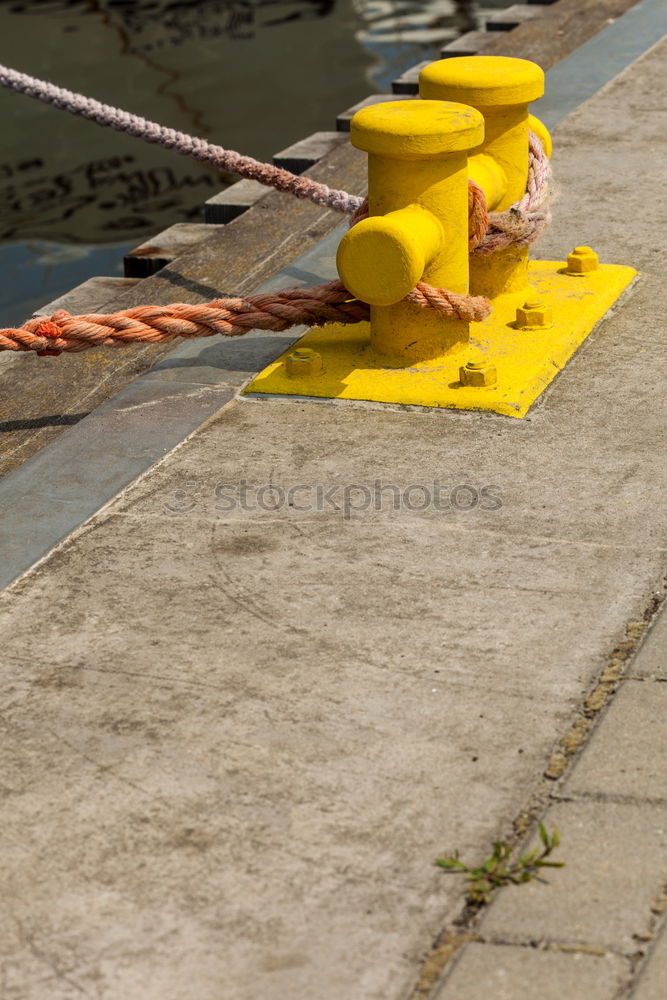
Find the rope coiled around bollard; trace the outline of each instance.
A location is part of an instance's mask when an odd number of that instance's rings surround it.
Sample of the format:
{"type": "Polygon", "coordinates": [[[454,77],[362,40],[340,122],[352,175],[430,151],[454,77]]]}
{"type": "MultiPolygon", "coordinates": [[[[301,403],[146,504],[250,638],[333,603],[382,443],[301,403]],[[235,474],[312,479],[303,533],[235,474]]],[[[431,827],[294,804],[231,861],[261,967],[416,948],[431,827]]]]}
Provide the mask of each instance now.
{"type": "Polygon", "coordinates": [[[488,224],[484,236],[474,248],[473,252],[479,255],[486,255],[508,248],[513,245],[524,246],[534,243],[551,222],[550,195],[551,168],[541,142],[531,130],[529,134],[529,164],[526,191],[522,198],[511,206],[506,212],[488,212],[488,224]]]}

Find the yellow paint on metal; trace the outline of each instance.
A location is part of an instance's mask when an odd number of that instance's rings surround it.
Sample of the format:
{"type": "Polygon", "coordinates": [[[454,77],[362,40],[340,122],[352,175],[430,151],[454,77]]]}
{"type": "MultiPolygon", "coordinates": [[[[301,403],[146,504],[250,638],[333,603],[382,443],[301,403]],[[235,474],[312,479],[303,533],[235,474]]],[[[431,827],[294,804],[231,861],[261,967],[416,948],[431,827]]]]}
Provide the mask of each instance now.
{"type": "Polygon", "coordinates": [[[570,275],[583,275],[591,272],[597,270],[599,263],[597,254],[589,246],[580,246],[574,248],[567,258],[567,270],[570,275]]]}
{"type": "Polygon", "coordinates": [[[496,211],[500,203],[505,199],[508,183],[507,175],[501,166],[490,156],[482,153],[470,156],[468,162],[468,168],[469,178],[480,186],[484,193],[488,210],[496,211]]]}
{"type": "Polygon", "coordinates": [[[528,118],[529,128],[538,138],[541,142],[547,158],[551,158],[553,149],[553,145],[551,136],[547,128],[536,116],[529,114],[528,118]]]}
{"type": "Polygon", "coordinates": [[[444,247],[445,235],[443,227],[433,213],[419,205],[411,205],[405,208],[379,216],[373,216],[356,224],[346,235],[340,245],[337,256],[338,272],[347,289],[360,300],[375,306],[389,306],[400,301],[422,280],[426,271],[444,247]]]}
{"type": "Polygon", "coordinates": [[[549,133],[539,120],[528,115],[528,103],[542,95],[544,78],[541,68],[525,60],[484,56],[438,61],[421,71],[419,102],[390,102],[361,110],[351,121],[352,144],[369,153],[369,218],[353,227],[341,241],[337,258],[339,273],[350,293],[371,305],[371,322],[347,326],[333,325],[312,331],[252,381],[244,393],[352,399],[435,407],[486,410],[521,418],[637,274],[632,268],[600,264],[591,247],[575,247],[564,262],[528,262],[528,248],[512,247],[485,257],[471,256],[471,291],[491,297],[494,312],[486,321],[472,325],[405,302],[404,297],[419,280],[460,293],[468,292],[468,176],[483,187],[490,207],[502,212],[523,196],[527,182],[529,125],[541,139],[549,156],[552,148],[549,133]]]}
{"type": "Polygon", "coordinates": [[[318,376],[323,370],[323,364],[321,356],[316,352],[306,347],[298,347],[291,352],[285,359],[285,372],[288,377],[299,378],[306,376],[318,376]]]}
{"type": "Polygon", "coordinates": [[[423,69],[420,75],[420,93],[423,98],[452,101],[473,106],[504,107],[528,103],[541,97],[544,92],[544,74],[540,67],[530,61],[511,57],[482,55],[467,57],[458,57],[436,61],[423,69]]]}
{"type": "Polygon", "coordinates": [[[465,152],[483,142],[483,121],[480,115],[472,113],[469,106],[455,102],[443,107],[439,103],[390,101],[362,109],[353,116],[350,129],[350,139],[354,146],[376,156],[410,160],[440,159],[445,154],[455,152],[465,152]]]}
{"type": "Polygon", "coordinates": [[[553,326],[553,311],[551,306],[540,300],[535,298],[529,298],[524,302],[523,306],[517,308],[516,313],[516,326],[520,329],[537,329],[553,326]]]}
{"type": "MultiPolygon", "coordinates": [[[[420,74],[420,96],[427,100],[455,101],[474,107],[484,115],[485,135],[483,144],[471,158],[471,176],[479,182],[493,210],[504,211],[525,194],[528,168],[529,103],[542,96],[544,91],[544,73],[538,65],[527,60],[498,56],[472,56],[441,60],[424,67],[420,74]],[[479,153],[488,156],[504,174],[505,182],[501,198],[497,199],[497,184],[489,185],[483,173],[477,173],[476,160],[479,153]]],[[[528,248],[515,246],[488,256],[472,256],[470,262],[470,291],[474,294],[496,299],[501,295],[512,296],[515,307],[525,295],[528,281],[528,248]]]]}
{"type": "Polygon", "coordinates": [[[494,364],[477,361],[470,361],[459,367],[459,380],[462,386],[473,387],[488,387],[497,384],[497,370],[494,364]]]}
{"type": "Polygon", "coordinates": [[[530,264],[531,297],[553,313],[553,325],[523,329],[516,326],[516,308],[505,299],[495,303],[492,317],[472,327],[470,345],[463,351],[403,367],[393,367],[371,347],[368,322],[347,326],[333,325],[310,331],[297,345],[317,352],[323,360],[322,374],[295,378],[286,374],[285,361],[294,348],[270,365],[245,388],[244,394],[272,394],[351,399],[473,410],[485,410],[522,418],[531,406],[637,274],[633,268],[602,264],[597,269],[581,275],[568,275],[566,263],[537,261],[530,264]],[[475,377],[466,375],[462,385],[460,369],[475,370],[485,373],[486,384],[474,385],[475,377]]]}
{"type": "Polygon", "coordinates": [[[339,273],[346,286],[371,307],[371,341],[374,352],[388,363],[405,366],[461,350],[469,340],[469,324],[461,319],[443,317],[401,299],[419,280],[463,294],[468,293],[468,213],[467,150],[479,146],[483,138],[483,115],[468,106],[438,101],[394,101],[360,110],[351,121],[351,142],[368,153],[369,219],[354,226],[341,241],[337,257],[339,273]]]}

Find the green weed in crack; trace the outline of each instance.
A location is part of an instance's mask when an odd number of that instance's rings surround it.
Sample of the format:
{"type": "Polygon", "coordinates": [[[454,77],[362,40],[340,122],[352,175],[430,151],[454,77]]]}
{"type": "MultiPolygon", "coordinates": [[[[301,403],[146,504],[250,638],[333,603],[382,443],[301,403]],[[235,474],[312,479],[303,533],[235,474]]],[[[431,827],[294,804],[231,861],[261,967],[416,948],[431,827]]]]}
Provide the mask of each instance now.
{"type": "Polygon", "coordinates": [[[468,884],[467,896],[469,903],[478,906],[490,903],[492,891],[506,885],[524,883],[532,880],[547,881],[538,874],[542,868],[559,868],[564,866],[564,862],[547,860],[560,843],[560,836],[557,828],[549,835],[544,824],[540,823],[539,829],[542,849],[538,848],[520,857],[514,862],[509,861],[513,849],[505,842],[499,841],[495,842],[492,856],[478,867],[468,867],[456,856],[436,859],[436,864],[450,873],[465,873],[468,884]]]}

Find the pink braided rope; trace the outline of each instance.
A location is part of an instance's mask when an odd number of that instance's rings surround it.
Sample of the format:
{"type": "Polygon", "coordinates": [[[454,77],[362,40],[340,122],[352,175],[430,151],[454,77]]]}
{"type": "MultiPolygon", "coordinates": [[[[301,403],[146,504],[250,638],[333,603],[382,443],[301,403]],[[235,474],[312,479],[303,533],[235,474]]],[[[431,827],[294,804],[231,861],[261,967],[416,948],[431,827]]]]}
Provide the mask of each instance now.
{"type": "Polygon", "coordinates": [[[486,255],[505,249],[513,245],[523,246],[531,244],[536,241],[551,221],[549,186],[551,178],[551,166],[539,139],[531,130],[529,134],[529,165],[526,191],[522,198],[503,213],[489,212],[489,228],[481,243],[473,250],[475,254],[486,255]]]}
{"type": "Polygon", "coordinates": [[[323,184],[210,143],[205,140],[163,126],[138,116],[12,69],[0,64],[0,85],[114,129],[210,164],[218,168],[261,183],[281,191],[343,213],[352,214],[363,200],[344,191],[330,188],[323,184]]]}

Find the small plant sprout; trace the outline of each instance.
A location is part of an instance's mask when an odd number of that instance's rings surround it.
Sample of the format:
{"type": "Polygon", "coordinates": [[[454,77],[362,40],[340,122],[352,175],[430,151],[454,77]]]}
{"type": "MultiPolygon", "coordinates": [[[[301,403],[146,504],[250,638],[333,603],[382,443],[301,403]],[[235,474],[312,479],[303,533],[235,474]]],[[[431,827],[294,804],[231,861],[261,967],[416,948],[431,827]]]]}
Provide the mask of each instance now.
{"type": "Polygon", "coordinates": [[[509,884],[518,884],[532,880],[547,881],[538,874],[542,868],[559,868],[564,866],[564,862],[547,860],[560,843],[560,835],[556,828],[550,835],[544,825],[540,822],[539,831],[542,848],[538,848],[520,857],[514,862],[510,862],[511,848],[506,842],[498,841],[494,843],[493,855],[480,866],[472,868],[466,865],[456,856],[436,859],[436,864],[449,872],[465,874],[468,885],[468,901],[472,904],[479,906],[490,903],[492,891],[509,884]]]}

